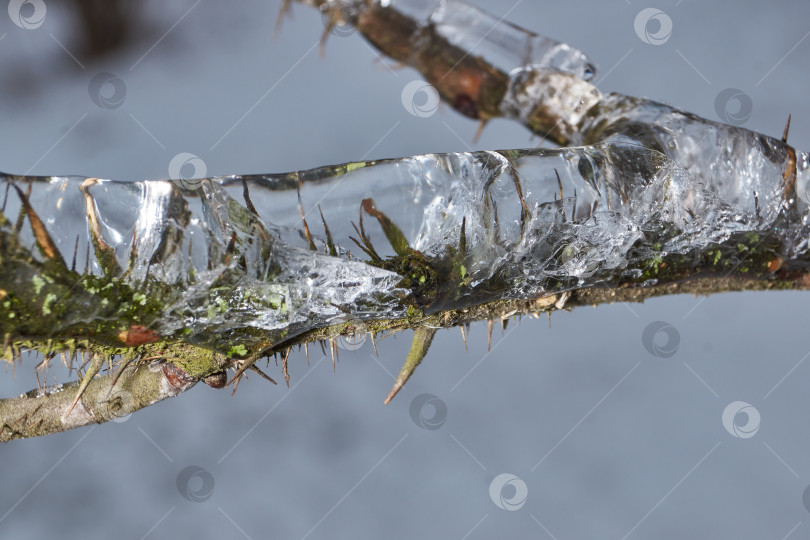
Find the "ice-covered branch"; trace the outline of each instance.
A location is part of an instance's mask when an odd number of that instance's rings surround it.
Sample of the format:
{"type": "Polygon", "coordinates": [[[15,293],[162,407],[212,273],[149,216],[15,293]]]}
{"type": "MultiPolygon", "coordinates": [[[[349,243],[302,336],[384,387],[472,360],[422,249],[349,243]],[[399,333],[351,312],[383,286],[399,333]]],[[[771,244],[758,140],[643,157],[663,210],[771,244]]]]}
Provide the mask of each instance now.
{"type": "Polygon", "coordinates": [[[118,388],[130,389],[136,409],[202,381],[221,387],[230,368],[236,385],[247,368],[262,373],[255,361],[280,354],[284,379],[291,347],[321,340],[329,342],[334,355],[338,335],[415,330],[415,341],[390,400],[425,356],[435,329],[613,301],[639,301],[665,293],[810,287],[810,210],[806,190],[810,180],[810,158],[780,140],[703,119],[655,102],[614,94],[604,96],[589,82],[596,68],[580,51],[495,19],[459,1],[306,1],[323,9],[333,23],[353,24],[387,55],[418,68],[448,102],[464,114],[485,120],[499,115],[514,118],[550,140],[580,147],[439,154],[345,164],[292,173],[129,183],[93,178],[0,176],[0,324],[5,358],[14,362],[25,348],[42,352],[46,363],[61,355],[71,366],[77,353],[88,360],[84,376],[66,393],[41,391],[35,396],[0,400],[1,439],[26,437],[108,419],[100,410],[118,388]],[[94,376],[114,360],[120,365],[103,378],[94,376]]]}

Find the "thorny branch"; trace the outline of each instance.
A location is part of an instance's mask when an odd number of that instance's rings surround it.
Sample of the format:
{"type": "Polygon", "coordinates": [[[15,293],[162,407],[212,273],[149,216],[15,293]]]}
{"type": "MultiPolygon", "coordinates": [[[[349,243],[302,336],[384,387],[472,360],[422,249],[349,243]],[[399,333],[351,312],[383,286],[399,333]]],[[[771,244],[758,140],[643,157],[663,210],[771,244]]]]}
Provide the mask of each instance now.
{"type": "MultiPolygon", "coordinates": [[[[259,359],[281,358],[282,374],[289,385],[288,362],[291,350],[315,342],[328,345],[334,360],[339,336],[370,332],[372,338],[413,329],[414,343],[386,403],[392,399],[424,358],[437,328],[461,327],[462,336],[473,321],[507,324],[511,318],[618,301],[635,302],[667,294],[810,288],[807,209],[799,194],[798,177],[807,170],[807,158],[782,141],[701,119],[660,104],[616,94],[603,96],[588,81],[596,70],[578,50],[562,63],[557,57],[528,64],[519,75],[453,43],[439,30],[442,14],[420,22],[384,2],[305,1],[325,11],[334,24],[351,24],[384,53],[419,70],[454,109],[484,122],[499,115],[512,118],[559,145],[630,139],[653,151],[640,160],[620,162],[630,178],[659,178],[661,185],[606,180],[597,166],[583,171],[584,157],[574,164],[597,195],[588,198],[584,191],[565,194],[558,168],[553,168],[554,201],[530,200],[520,162],[546,156],[513,151],[472,156],[473,162],[510,177],[518,227],[512,240],[508,236],[507,203],[491,194],[492,180],[485,184],[476,224],[463,215],[438,250],[417,249],[402,227],[371,198],[361,200],[352,235],[342,235],[317,206],[323,236],[307,223],[302,195],[316,175],[311,171],[255,178],[235,177],[204,182],[194,193],[153,183],[171,214],[156,246],[133,232],[128,262],[106,238],[94,191],[102,181],[82,178],[79,188],[86,212],[87,241],[82,255],[77,238],[71,255],[40,218],[34,198],[49,180],[2,175],[7,190],[0,214],[0,315],[4,356],[13,364],[26,349],[41,352],[45,365],[58,356],[70,367],[86,368],[81,380],[58,388],[39,388],[19,397],[0,400],[0,441],[37,436],[113,419],[184,391],[201,379],[213,387],[224,387],[229,369],[234,390],[248,369],[273,382],[258,366],[259,359]],[[323,306],[346,317],[329,316],[316,324],[294,324],[266,329],[241,323],[233,296],[247,274],[266,285],[259,296],[239,299],[244,305],[265,307],[284,316],[296,306],[275,284],[287,280],[284,265],[301,259],[281,257],[281,233],[269,227],[249,192],[257,185],[272,191],[294,190],[299,239],[321,264],[375,268],[377,281],[399,276],[384,310],[378,296],[323,306]],[[664,226],[633,239],[625,266],[565,274],[572,261],[588,260],[588,248],[564,235],[623,214],[641,193],[649,198],[652,188],[686,197],[664,210],[684,213],[682,221],[649,221],[664,226]],[[555,244],[547,253],[549,276],[522,276],[520,260],[482,277],[476,269],[483,234],[498,253],[516,251],[530,240],[555,244]],[[699,232],[704,209],[729,207],[746,216],[729,233],[689,246],[667,249],[679,233],[668,228],[678,222],[699,232]],[[204,282],[204,304],[189,307],[207,312],[202,331],[164,321],[169,316],[185,321],[167,306],[181,286],[195,293],[204,282]],[[228,211],[192,246],[191,220],[197,200],[219,204],[228,211]],[[207,241],[206,267],[182,267],[183,281],[169,283],[178,254],[192,256],[207,241]],[[672,162],[683,165],[701,182],[682,192],[676,176],[659,176],[672,162]],[[719,148],[700,147],[697,155],[686,153],[711,130],[719,148]],[[235,204],[219,186],[240,185],[244,204],[235,204]],[[539,214],[556,228],[549,236],[536,236],[539,214]],[[740,156],[722,153],[728,140],[746,149],[740,156]],[[749,170],[739,164],[764,155],[762,169],[749,170]],[[350,240],[368,259],[353,258],[344,241],[350,240]],[[754,193],[740,193],[738,185],[755,185],[754,193]],[[149,249],[145,265],[137,251],[149,249]],[[374,236],[369,221],[383,233],[374,236]],[[359,301],[363,315],[351,310],[359,301]]],[[[326,168],[335,176],[386,165],[383,161],[326,168]]],[[[508,26],[539,47],[558,47],[527,31],[508,26]]],[[[604,150],[634,156],[632,149],[616,146],[584,151],[586,157],[604,150]]],[[[459,1],[454,4],[470,16],[486,16],[459,1]]],[[[186,294],[176,304],[200,299],[186,294]]]]}

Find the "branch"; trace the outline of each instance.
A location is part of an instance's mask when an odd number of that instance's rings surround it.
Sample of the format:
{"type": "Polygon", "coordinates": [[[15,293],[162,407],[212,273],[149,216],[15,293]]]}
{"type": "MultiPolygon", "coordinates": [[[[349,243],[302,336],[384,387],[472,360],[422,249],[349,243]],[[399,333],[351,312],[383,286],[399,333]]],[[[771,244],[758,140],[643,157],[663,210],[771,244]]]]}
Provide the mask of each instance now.
{"type": "MultiPolygon", "coordinates": [[[[449,39],[476,29],[446,9],[418,22],[386,3],[306,1],[324,7],[334,22],[348,21],[393,58],[410,60],[459,112],[485,120],[502,114],[561,144],[590,144],[579,148],[457,153],[352,163],[290,173],[183,181],[119,182],[89,178],[0,176],[6,194],[0,211],[0,321],[5,359],[14,363],[25,349],[40,351],[48,362],[59,353],[84,353],[95,359],[82,380],[57,391],[0,401],[1,440],[38,435],[107,420],[186,390],[201,379],[218,388],[231,368],[234,387],[263,358],[281,354],[284,379],[292,347],[327,341],[334,356],[339,335],[414,331],[415,340],[389,401],[426,355],[435,330],[482,320],[507,322],[511,317],[686,292],[705,294],[735,290],[810,288],[810,213],[806,198],[810,159],[782,141],[699,118],[662,104],[615,94],[604,96],[588,82],[596,70],[581,52],[510,25],[497,29],[525,40],[511,65],[495,62],[487,52],[488,35],[471,40],[449,39]],[[121,366],[104,377],[94,377],[105,359],[121,366]],[[481,55],[453,43],[476,43],[483,40],[481,55]]],[[[466,18],[488,17],[470,6],[455,2],[466,18]]]]}
{"type": "Polygon", "coordinates": [[[79,381],[62,386],[31,391],[16,398],[0,399],[0,442],[49,434],[97,423],[101,423],[122,418],[137,410],[181,393],[197,383],[171,364],[157,363],[126,368],[115,376],[110,375],[92,379],[76,405],[72,405],[79,385],[79,381]]]}

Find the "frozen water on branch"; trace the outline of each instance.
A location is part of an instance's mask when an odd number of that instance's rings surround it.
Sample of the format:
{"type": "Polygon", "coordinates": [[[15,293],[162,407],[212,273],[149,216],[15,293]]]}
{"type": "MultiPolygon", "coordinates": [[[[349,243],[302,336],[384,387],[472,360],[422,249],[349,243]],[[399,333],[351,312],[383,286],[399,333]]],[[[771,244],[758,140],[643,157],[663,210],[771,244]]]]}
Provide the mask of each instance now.
{"type": "MultiPolygon", "coordinates": [[[[695,180],[659,152],[633,144],[617,142],[577,148],[441,154],[342,165],[280,175],[236,176],[206,179],[190,190],[187,182],[149,181],[131,183],[71,177],[39,178],[32,182],[29,200],[67,265],[78,258],[77,269],[97,274],[157,297],[164,307],[156,329],[162,335],[175,335],[210,345],[211,335],[226,336],[238,329],[255,328],[272,343],[340,321],[402,318],[414,302],[426,310],[474,305],[496,298],[526,298],[638,276],[648,263],[664,254],[688,253],[725,240],[735,233],[778,229],[785,256],[807,238],[807,207],[795,201],[763,197],[758,211],[730,186],[707,186],[695,180]],[[427,270],[438,288],[426,300],[410,272],[427,270]],[[404,236],[410,250],[404,255],[382,225],[387,218],[404,236]],[[357,247],[361,224],[366,240],[380,258],[369,257],[357,247]]],[[[21,212],[22,199],[11,183],[25,191],[28,180],[3,175],[0,186],[8,194],[4,205],[3,242],[15,237],[23,247],[42,242],[28,225],[16,234],[12,219],[21,212]]],[[[0,282],[0,289],[14,291],[13,283],[0,282]]],[[[97,317],[112,316],[99,307],[97,317]]],[[[47,255],[32,253],[43,262],[47,255]]],[[[70,316],[62,324],[75,324],[70,316]]]]}
{"type": "MultiPolygon", "coordinates": [[[[508,73],[514,69],[531,67],[556,69],[589,80],[595,75],[596,67],[584,53],[564,43],[534,33],[481,10],[463,1],[452,0],[301,0],[306,4],[316,7],[333,15],[337,22],[364,26],[364,18],[383,17],[407,22],[408,34],[396,38],[408,43],[407,56],[396,59],[408,63],[431,50],[435,50],[436,40],[443,40],[450,46],[475,53],[497,69],[508,73]]],[[[403,32],[403,27],[391,27],[390,32],[403,32]]]]}
{"type": "MultiPolygon", "coordinates": [[[[700,256],[705,248],[741,234],[762,232],[775,239],[774,255],[787,261],[808,254],[808,202],[795,194],[810,183],[807,154],[799,154],[783,141],[709,121],[651,101],[614,94],[603,96],[588,82],[594,67],[580,51],[498,20],[457,0],[391,0],[385,1],[309,0],[332,18],[353,24],[389,55],[419,68],[456,108],[473,117],[509,116],[556,140],[585,146],[552,150],[519,150],[441,154],[339,165],[286,174],[223,177],[203,180],[192,190],[187,182],[119,182],[95,179],[55,177],[34,180],[1,176],[0,187],[5,187],[0,249],[21,246],[40,262],[61,257],[69,267],[139,291],[131,302],[157,301],[162,309],[154,330],[208,345],[226,343],[236,330],[255,329],[252,338],[276,344],[309,330],[349,320],[379,320],[405,317],[414,306],[426,311],[476,305],[492,299],[534,297],[575,288],[646,279],[650,268],[673,254],[700,256]],[[25,200],[45,222],[39,226],[24,205],[25,200]]],[[[88,287],[62,319],[52,321],[56,330],[92,320],[115,320],[117,311],[88,287]]],[[[21,289],[20,281],[34,277],[0,272],[0,290],[5,295],[21,289]]],[[[20,250],[2,254],[4,260],[20,258],[20,250]]],[[[46,301],[42,313],[56,318],[46,301]]]]}

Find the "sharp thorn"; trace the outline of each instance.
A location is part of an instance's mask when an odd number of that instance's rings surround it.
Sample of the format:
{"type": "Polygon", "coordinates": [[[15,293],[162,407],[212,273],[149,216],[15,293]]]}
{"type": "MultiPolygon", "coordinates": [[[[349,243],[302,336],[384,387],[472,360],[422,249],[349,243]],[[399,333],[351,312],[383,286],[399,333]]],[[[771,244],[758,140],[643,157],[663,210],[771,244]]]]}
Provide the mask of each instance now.
{"type": "Polygon", "coordinates": [[[282,357],[282,370],[288,389],[290,386],[290,377],[288,371],[288,359],[290,354],[291,348],[287,348],[282,357]]]}
{"type": "Polygon", "coordinates": [[[475,133],[472,140],[473,144],[478,144],[481,136],[485,128],[489,121],[489,119],[481,119],[478,125],[475,133]]]}
{"type": "Polygon", "coordinates": [[[94,377],[98,373],[104,362],[104,355],[92,353],[92,360],[88,368],[83,377],[74,400],[69,408],[62,418],[64,420],[69,416],[94,377]]]}
{"type": "Polygon", "coordinates": [[[467,341],[465,328],[463,324],[459,326],[461,332],[465,347],[465,352],[468,352],[468,346],[467,341]]]}
{"type": "Polygon", "coordinates": [[[275,385],[279,384],[278,383],[270,377],[254,364],[248,368],[252,371],[256,373],[263,378],[268,381],[275,385]]]}
{"type": "Polygon", "coordinates": [[[418,365],[422,362],[428,351],[436,332],[435,328],[418,327],[414,331],[414,335],[412,343],[404,364],[395,382],[384,403],[387,404],[392,400],[409,379],[418,365]]]}
{"type": "Polygon", "coordinates": [[[492,334],[494,326],[494,320],[492,319],[488,319],[487,323],[488,343],[488,352],[492,351],[491,350],[491,342],[492,334]]]}
{"type": "Polygon", "coordinates": [[[788,137],[791,121],[791,114],[789,114],[788,118],[783,134],[782,139],[781,139],[783,143],[787,143],[788,137]]]}
{"type": "Polygon", "coordinates": [[[129,357],[124,360],[122,365],[114,376],[107,396],[111,395],[112,391],[116,385],[118,381],[131,362],[135,360],[135,357],[129,357]]]}

